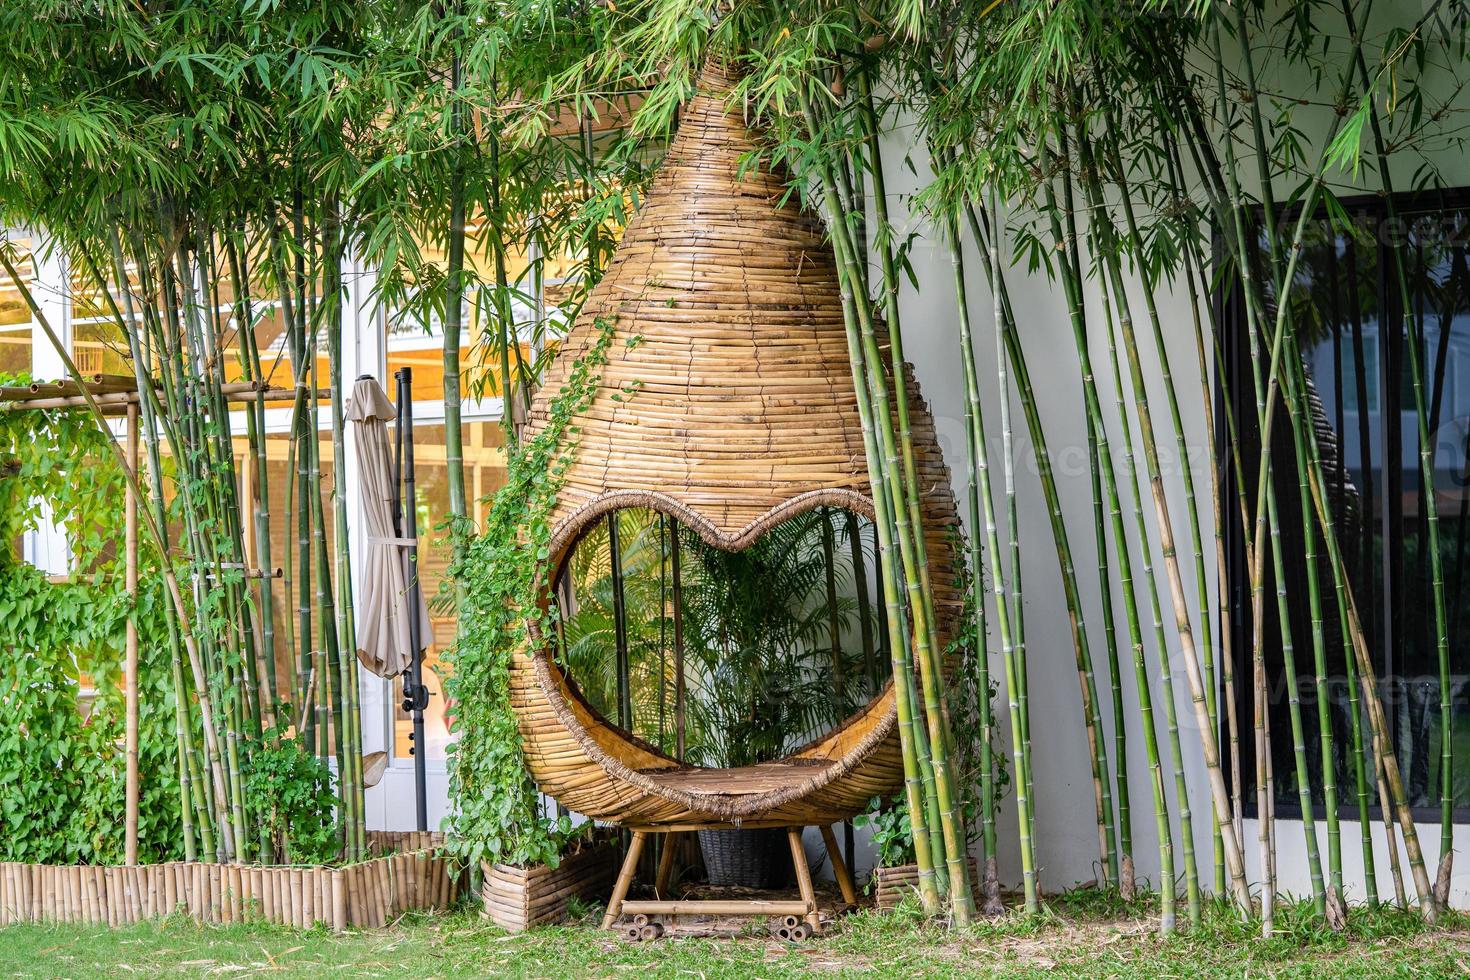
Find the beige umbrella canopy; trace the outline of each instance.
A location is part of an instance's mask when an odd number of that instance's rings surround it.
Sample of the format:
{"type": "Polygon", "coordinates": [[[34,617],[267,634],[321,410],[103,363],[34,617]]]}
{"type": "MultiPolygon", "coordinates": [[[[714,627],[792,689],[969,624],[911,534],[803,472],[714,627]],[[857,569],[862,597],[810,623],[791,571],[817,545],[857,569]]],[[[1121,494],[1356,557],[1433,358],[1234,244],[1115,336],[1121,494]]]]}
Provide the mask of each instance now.
{"type": "MultiPolygon", "coordinates": [[[[387,423],[398,415],[396,409],[376,380],[365,376],[355,383],[345,416],[354,423],[353,434],[359,465],[359,490],[366,538],[355,557],[361,571],[362,595],[357,607],[358,658],[368,670],[382,677],[396,676],[409,666],[411,651],[408,589],[412,574],[404,547],[409,541],[396,537],[393,522],[394,485],[392,455],[387,423]]],[[[428,609],[419,589],[420,638],[431,636],[428,609]]]]}

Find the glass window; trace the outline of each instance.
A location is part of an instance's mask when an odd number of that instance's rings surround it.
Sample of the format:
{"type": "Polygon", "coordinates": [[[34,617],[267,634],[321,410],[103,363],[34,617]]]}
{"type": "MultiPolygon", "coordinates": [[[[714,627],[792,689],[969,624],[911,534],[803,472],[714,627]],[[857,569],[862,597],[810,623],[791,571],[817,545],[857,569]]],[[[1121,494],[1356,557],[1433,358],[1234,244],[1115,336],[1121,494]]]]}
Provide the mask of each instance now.
{"type": "MultiPolygon", "coordinates": [[[[106,287],[111,296],[111,303],[88,270],[74,268],[71,280],[73,355],[81,374],[106,373],[132,375],[128,342],[117,322],[118,315],[127,316],[131,305],[133,317],[166,316],[161,294],[145,304],[137,262],[127,258],[123,267],[131,297],[125,296],[114,272],[106,274],[106,287]]],[[[276,387],[291,388],[294,384],[294,370],[279,291],[264,274],[264,256],[256,252],[243,255],[244,270],[250,281],[248,310],[255,351],[259,359],[261,378],[276,387]]],[[[193,313],[215,323],[226,383],[245,380],[249,348],[227,255],[222,245],[215,243],[205,265],[213,271],[208,279],[200,280],[193,313]]],[[[325,348],[320,340],[315,359],[319,385],[327,387],[329,374],[325,348]]],[[[320,289],[307,299],[309,303],[320,301],[320,289]]],[[[289,399],[272,401],[272,405],[289,405],[289,399]]]]}
{"type": "MultiPolygon", "coordinates": [[[[480,285],[496,281],[496,270],[490,242],[485,233],[485,218],[466,225],[465,271],[471,285],[464,296],[461,313],[462,330],[460,352],[462,390],[467,400],[499,395],[499,349],[493,342],[495,335],[494,289],[480,285]]],[[[412,367],[415,401],[437,400],[443,398],[443,332],[442,311],[435,310],[426,317],[418,311],[400,311],[388,319],[388,369],[390,378],[401,367],[412,367]]],[[[530,274],[531,258],[514,242],[516,236],[512,230],[505,260],[510,312],[519,335],[537,315],[534,284],[530,274]]],[[[419,242],[421,258],[441,274],[447,268],[447,257],[442,243],[419,242]]],[[[528,353],[524,346],[518,353],[524,358],[528,353]]]]}
{"type": "MultiPolygon", "coordinates": [[[[0,273],[0,375],[16,376],[30,373],[32,366],[32,319],[29,307],[21,291],[10,279],[9,275],[0,273]]],[[[22,237],[0,237],[0,248],[8,248],[10,259],[23,279],[33,282],[35,272],[29,239],[22,237]]]]}
{"type": "MultiPolygon", "coordinates": [[[[274,650],[280,696],[288,700],[296,698],[292,679],[299,676],[302,627],[299,611],[301,548],[297,519],[301,512],[299,485],[300,461],[289,432],[275,432],[266,434],[266,504],[269,521],[270,569],[282,569],[282,577],[272,579],[274,650]]],[[[253,529],[253,508],[259,496],[259,462],[244,436],[237,433],[234,443],[236,472],[241,487],[242,515],[246,522],[245,542],[250,565],[261,565],[253,529]]],[[[312,487],[323,496],[323,526],[334,587],[338,577],[332,545],[336,528],[332,506],[326,496],[335,478],[330,431],[324,429],[317,434],[320,457],[320,481],[313,481],[312,487]]],[[[324,648],[320,617],[313,614],[309,626],[312,651],[324,648]]],[[[308,586],[313,611],[315,607],[316,552],[308,538],[311,576],[308,586]]],[[[244,427],[243,419],[236,414],[236,430],[244,427]]]]}
{"type": "MultiPolygon", "coordinates": [[[[1324,219],[1311,230],[1289,301],[1309,385],[1309,407],[1349,577],[1379,678],[1381,695],[1411,805],[1430,808],[1439,802],[1441,704],[1428,528],[1412,356],[1416,348],[1429,438],[1452,662],[1452,738],[1468,748],[1454,753],[1453,794],[1458,805],[1470,804],[1470,712],[1465,711],[1464,644],[1470,609],[1470,322],[1469,210],[1461,197],[1454,207],[1421,208],[1408,199],[1399,200],[1400,229],[1390,228],[1382,201],[1372,200],[1352,209],[1352,226],[1333,228],[1324,219]],[[1394,244],[1402,239],[1408,292],[1399,288],[1394,244]]],[[[1314,632],[1306,591],[1305,526],[1317,528],[1317,568],[1326,608],[1322,625],[1338,787],[1355,786],[1348,750],[1353,722],[1348,696],[1345,640],[1331,594],[1332,573],[1310,503],[1303,505],[1290,426],[1282,406],[1273,435],[1273,482],[1279,509],[1285,583],[1276,583],[1267,564],[1265,624],[1275,796],[1280,813],[1300,812],[1282,649],[1288,635],[1294,647],[1312,792],[1321,806],[1322,764],[1316,702],[1314,632]],[[1278,584],[1287,591],[1288,622],[1281,624],[1275,599],[1278,584]]],[[[1248,499],[1254,500],[1258,441],[1251,360],[1241,303],[1227,294],[1225,332],[1230,399],[1242,438],[1248,499]]],[[[1238,509],[1227,508],[1235,615],[1237,698],[1250,705],[1250,586],[1238,509]]],[[[1254,806],[1251,725],[1242,725],[1242,776],[1254,806]]],[[[1354,791],[1343,791],[1342,805],[1356,811],[1354,791]]]]}

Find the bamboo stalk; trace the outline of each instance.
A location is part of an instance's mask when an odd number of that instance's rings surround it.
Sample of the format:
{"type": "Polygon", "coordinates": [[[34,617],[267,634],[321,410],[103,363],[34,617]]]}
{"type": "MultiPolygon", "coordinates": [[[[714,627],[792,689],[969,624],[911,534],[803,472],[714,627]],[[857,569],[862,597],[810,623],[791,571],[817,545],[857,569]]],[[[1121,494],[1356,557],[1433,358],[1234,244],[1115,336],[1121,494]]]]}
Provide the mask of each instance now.
{"type": "MultiPolygon", "coordinates": [[[[1402,314],[1402,329],[1407,342],[1419,451],[1421,486],[1420,502],[1426,522],[1426,546],[1430,560],[1430,585],[1434,611],[1435,645],[1439,674],[1440,700],[1440,801],[1441,807],[1439,863],[1433,890],[1436,903],[1442,906],[1448,903],[1453,863],[1454,784],[1453,775],[1453,685],[1450,666],[1449,639],[1434,466],[1434,452],[1423,378],[1419,340],[1411,309],[1404,236],[1394,236],[1392,252],[1402,314]]],[[[1398,225],[1391,165],[1376,103],[1369,99],[1369,122],[1386,213],[1390,225],[1398,225]]],[[[1354,64],[1366,90],[1372,89],[1358,28],[1351,6],[1344,2],[1344,16],[1353,39],[1354,64]]]]}
{"type": "MultiPolygon", "coordinates": [[[[139,783],[139,724],[138,637],[137,612],[130,609],[126,627],[124,676],[125,698],[125,863],[132,865],[138,861],[139,783]]],[[[127,415],[126,442],[126,459],[135,479],[125,490],[125,527],[124,542],[125,564],[125,586],[130,602],[136,605],[138,589],[138,496],[134,489],[139,465],[139,445],[138,412],[136,406],[130,406],[127,415]]]]}
{"type": "MultiPolygon", "coordinates": [[[[1006,683],[1013,749],[1014,783],[1017,809],[1019,854],[1026,908],[1031,915],[1040,912],[1032,820],[1029,744],[1023,722],[1024,708],[1020,700],[1019,660],[1011,627],[1012,608],[1006,590],[1006,579],[995,516],[984,427],[984,417],[975,367],[974,352],[961,247],[954,221],[948,227],[959,325],[959,336],[966,395],[966,432],[971,464],[970,479],[976,488],[971,500],[972,509],[978,504],[984,521],[976,520],[972,534],[978,539],[982,526],[987,548],[1006,683]]],[[[992,259],[992,276],[999,267],[992,259]]]]}
{"type": "MultiPolygon", "coordinates": [[[[463,461],[463,433],[461,421],[461,331],[466,282],[465,257],[467,206],[466,176],[461,157],[457,152],[452,159],[448,183],[449,222],[447,231],[443,331],[443,389],[445,443],[449,514],[454,519],[463,520],[468,516],[463,461]]],[[[456,143],[466,140],[467,134],[463,91],[465,84],[463,62],[457,50],[452,56],[448,84],[450,140],[456,143]]]]}
{"type": "MultiPolygon", "coordinates": [[[[1084,699],[1091,691],[1091,700],[1096,703],[1095,685],[1088,687],[1090,657],[1083,656],[1087,646],[1085,622],[1070,542],[1054,473],[1051,466],[1046,434],[1039,412],[1010,300],[1006,279],[996,262],[990,284],[998,306],[1005,350],[1020,399],[1048,514],[1072,632],[1074,650],[1079,656],[1079,678],[1083,681],[1084,699]]],[[[967,204],[965,211],[972,234],[988,254],[995,251],[994,238],[983,210],[967,204]]],[[[1126,785],[1126,725],[1116,727],[1120,826],[1125,822],[1127,792],[1126,785]]],[[[1118,675],[1117,647],[1109,636],[1107,651],[1111,675],[1118,675]]],[[[1106,830],[1111,807],[1100,813],[1100,836],[1112,837],[1106,830]]],[[[1102,787],[1095,782],[1095,803],[1103,799],[1102,787]]],[[[1106,569],[1100,569],[1100,585],[1106,591],[1106,569]]],[[[1123,864],[1131,868],[1131,852],[1125,850],[1123,864]]],[[[1120,867],[1119,874],[1131,884],[1131,873],[1120,867]]],[[[1094,761],[1101,730],[1099,722],[1094,743],[1094,761]]],[[[1111,619],[1110,602],[1105,608],[1105,623],[1111,619]]],[[[1115,699],[1115,713],[1122,703],[1115,699]]]]}
{"type": "MultiPolygon", "coordinates": [[[[920,870],[920,895],[926,910],[932,913],[938,910],[939,901],[931,855],[926,809],[917,755],[915,715],[909,692],[909,671],[903,655],[904,639],[898,628],[901,611],[894,582],[893,548],[885,487],[879,476],[882,471],[871,402],[868,396],[868,377],[855,309],[861,305],[854,296],[852,282],[854,278],[844,236],[833,233],[832,240],[839,268],[849,270],[839,277],[851,370],[867,457],[870,468],[883,583],[888,611],[889,642],[893,657],[896,707],[905,776],[905,790],[910,814],[911,830],[920,870]]],[[[836,201],[837,190],[829,167],[822,163],[819,167],[825,197],[836,201]]],[[[817,129],[808,112],[810,128],[817,129]]]]}
{"type": "MultiPolygon", "coordinates": [[[[197,764],[185,693],[178,611],[170,602],[164,608],[169,644],[171,677],[175,706],[176,765],[180,789],[180,809],[185,857],[192,861],[197,855],[197,846],[202,843],[206,857],[213,857],[213,837],[207,818],[202,820],[197,835],[194,822],[195,814],[206,815],[203,790],[195,779],[197,764]]],[[[141,341],[136,331],[125,329],[136,377],[139,382],[141,417],[148,433],[150,506],[158,535],[161,556],[167,555],[167,524],[162,478],[157,393],[147,384],[146,361],[141,341]]],[[[123,301],[127,310],[126,319],[120,313],[97,263],[86,254],[88,268],[115,320],[128,325],[135,322],[132,290],[123,289],[123,301]]],[[[114,273],[119,283],[127,283],[119,238],[114,234],[109,236],[114,273]]],[[[139,281],[146,281],[146,265],[139,263],[139,281]]]]}
{"type": "MultiPolygon", "coordinates": [[[[1314,447],[1311,473],[1313,504],[1319,515],[1332,564],[1341,608],[1346,610],[1345,632],[1349,634],[1361,674],[1359,678],[1371,723],[1376,735],[1384,737],[1382,707],[1372,683],[1373,673],[1372,663],[1364,659],[1366,650],[1351,593],[1345,589],[1346,569],[1342,561],[1329,506],[1323,495],[1319,456],[1314,447]]],[[[1392,752],[1384,756],[1384,776],[1389,792],[1394,795],[1416,884],[1425,916],[1431,919],[1436,915],[1431,887],[1424,869],[1412,818],[1398,793],[1402,786],[1392,752]]],[[[1284,262],[1286,272],[1279,278],[1282,283],[1291,283],[1305,223],[1314,214],[1315,193],[1322,181],[1321,166],[1301,205],[1300,217],[1284,262]]],[[[1274,339],[1272,381],[1276,380],[1277,346],[1281,340],[1289,304],[1282,303],[1278,313],[1274,339]]],[[[1279,265],[1282,261],[1280,248],[1270,216],[1272,204],[1268,196],[1265,200],[1268,210],[1266,225],[1273,256],[1279,265]]],[[[1250,75],[1252,120],[1258,145],[1262,140],[1254,77],[1250,75]]],[[[1343,82],[1345,93],[1351,82],[1352,73],[1361,52],[1361,38],[1353,37],[1354,48],[1343,82]]],[[[1293,403],[1291,371],[1287,371],[1283,381],[1289,409],[1293,403]]],[[[1220,46],[1218,25],[1215,32],[1216,57],[1218,63],[1220,46]]],[[[1309,440],[1316,437],[1310,427],[1306,427],[1309,440]]],[[[1249,72],[1249,44],[1245,48],[1249,72]]],[[[1263,445],[1269,445],[1269,438],[1263,438],[1263,445]]],[[[1245,28],[1242,19],[1238,29],[1245,28]]],[[[1268,413],[1266,429],[1270,430],[1268,413]]],[[[1296,416],[1294,408],[1289,415],[1296,416]]]]}
{"type": "MultiPolygon", "coordinates": [[[[1209,579],[1204,560],[1201,522],[1182,412],[1156,296],[1157,283],[1143,255],[1144,245],[1133,206],[1132,189],[1115,142],[1105,141],[1105,146],[1114,171],[1113,180],[1119,191],[1129,250],[1134,257],[1134,268],[1143,281],[1142,293],[1159,367],[1159,378],[1165,391],[1178,459],[1195,575],[1196,600],[1199,611],[1200,643],[1206,712],[1213,732],[1219,730],[1214,666],[1216,655],[1209,598],[1209,579]]],[[[1214,813],[1212,823],[1217,876],[1223,878],[1223,842],[1220,838],[1220,817],[1214,813]]],[[[1108,129],[1116,131],[1117,123],[1110,110],[1104,109],[1108,129]]],[[[1204,402],[1207,421],[1209,417],[1209,399],[1205,397],[1204,402]]],[[[1198,902],[1197,894],[1191,900],[1193,908],[1198,902]]],[[[1193,305],[1196,321],[1199,309],[1193,305]]]]}
{"type": "MultiPolygon", "coordinates": [[[[195,675],[196,694],[204,726],[216,803],[223,805],[223,781],[218,744],[213,727],[214,711],[204,679],[204,673],[195,636],[186,625],[187,613],[177,581],[166,561],[163,565],[163,574],[195,675]]],[[[9,256],[0,251],[0,263],[25,299],[35,321],[40,325],[74,381],[80,378],[76,365],[15,268],[9,256]]],[[[111,448],[133,493],[142,496],[136,477],[127,469],[127,463],[120,448],[110,442],[111,448]]],[[[145,511],[144,523],[160,554],[167,555],[167,550],[159,528],[145,511]]],[[[91,394],[87,393],[92,412],[100,420],[101,412],[91,394]]]]}
{"type": "MultiPolygon", "coordinates": [[[[1102,482],[1109,498],[1112,527],[1119,564],[1119,579],[1134,660],[1136,682],[1146,751],[1150,767],[1161,872],[1161,931],[1168,935],[1175,927],[1174,845],[1155,727],[1152,698],[1144,655],[1144,645],[1133,585],[1132,559],[1129,553],[1107,433],[1091,361],[1077,265],[1070,261],[1062,263],[1062,277],[1083,384],[1084,402],[1088,414],[1090,429],[1097,441],[1097,460],[1101,465],[1102,482]]],[[[1054,189],[1050,181],[1043,185],[1054,240],[1064,243],[1076,235],[1064,232],[1054,189]]],[[[1044,140],[1039,147],[1038,159],[1045,167],[1048,156],[1044,140]]],[[[1145,584],[1152,583],[1145,565],[1145,584]]],[[[1071,184],[1064,179],[1064,190],[1071,184]]],[[[1111,330],[1107,331],[1111,347],[1111,330]]]]}
{"type": "MultiPolygon", "coordinates": [[[[967,922],[973,906],[962,858],[964,834],[951,785],[948,750],[950,740],[942,707],[942,676],[937,664],[938,652],[932,648],[932,597],[925,586],[917,552],[922,550],[922,537],[912,523],[910,507],[905,506],[904,488],[885,365],[877,346],[871,314],[865,302],[850,302],[856,332],[849,328],[850,339],[857,340],[875,411],[871,425],[876,431],[875,446],[881,447],[882,457],[869,456],[870,471],[886,465],[885,481],[895,490],[891,498],[894,516],[893,536],[897,541],[912,618],[915,661],[918,665],[933,774],[934,789],[953,908],[957,923],[967,922]]],[[[835,209],[840,198],[829,167],[823,167],[824,202],[829,211],[829,230],[838,259],[839,278],[847,281],[846,292],[850,297],[858,278],[856,256],[842,214],[835,209]]],[[[803,110],[813,134],[821,131],[803,92],[803,110]]],[[[894,376],[902,374],[902,362],[891,365],[894,376]]],[[[878,520],[880,533],[888,521],[878,520]]]]}
{"type": "Polygon", "coordinates": [[[349,860],[361,857],[365,846],[365,829],[362,775],[361,722],[356,710],[357,688],[356,632],[351,582],[351,560],[345,495],[337,491],[346,473],[345,425],[343,408],[342,341],[343,333],[341,263],[342,246],[335,202],[329,202],[325,235],[327,260],[326,293],[326,315],[331,396],[331,431],[334,477],[331,490],[334,518],[334,550],[337,593],[333,606],[338,654],[337,684],[342,742],[339,746],[339,793],[345,812],[345,855],[349,860]]]}
{"type": "MultiPolygon", "coordinates": [[[[898,280],[890,244],[886,190],[870,91],[864,82],[865,102],[859,116],[869,124],[869,139],[864,142],[874,183],[874,202],[880,224],[878,250],[883,272],[889,361],[892,371],[892,400],[888,395],[883,363],[875,338],[871,313],[865,301],[854,305],[872,388],[879,441],[888,460],[896,520],[895,527],[915,630],[914,656],[919,669],[944,854],[949,873],[948,883],[956,925],[968,924],[974,905],[963,863],[966,834],[955,791],[951,788],[950,759],[953,749],[945,698],[945,675],[939,664],[945,652],[937,648],[938,636],[920,503],[897,294],[898,280]]],[[[845,224],[833,220],[834,237],[845,237],[848,275],[860,278],[862,265],[854,260],[862,251],[845,224]]]]}
{"type": "MultiPolygon", "coordinates": [[[[1244,877],[1244,863],[1239,840],[1230,827],[1231,808],[1220,762],[1219,745],[1210,721],[1199,654],[1194,636],[1182,573],[1175,548],[1170,510],[1164,488],[1155,434],[1137,344],[1116,260],[1107,263],[1107,272],[1118,308],[1118,322],[1129,367],[1135,409],[1156,518],[1156,526],[1188,685],[1211,792],[1224,844],[1226,866],[1238,903],[1245,909],[1250,903],[1244,877]]],[[[1088,166],[1088,149],[1084,132],[1080,141],[1090,199],[1096,201],[1095,175],[1088,166]]],[[[1103,237],[1105,252],[1114,255],[1111,225],[1105,221],[1097,226],[1103,237]]],[[[1186,872],[1193,844],[1186,834],[1186,872]]],[[[1197,878],[1192,893],[1197,894],[1197,878]]]]}

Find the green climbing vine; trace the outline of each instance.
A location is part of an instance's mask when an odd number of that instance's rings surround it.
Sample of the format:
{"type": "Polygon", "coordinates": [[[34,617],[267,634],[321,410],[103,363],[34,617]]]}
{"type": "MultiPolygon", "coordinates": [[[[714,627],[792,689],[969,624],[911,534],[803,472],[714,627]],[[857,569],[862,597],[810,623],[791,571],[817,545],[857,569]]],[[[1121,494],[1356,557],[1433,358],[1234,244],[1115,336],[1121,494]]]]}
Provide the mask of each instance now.
{"type": "MultiPolygon", "coordinates": [[[[125,631],[131,603],[124,587],[123,565],[117,543],[122,539],[124,481],[104,442],[108,438],[84,412],[0,412],[0,531],[7,546],[0,548],[0,826],[0,860],[54,863],[120,863],[123,856],[124,773],[122,667],[125,631]],[[73,557],[73,576],[58,582],[22,560],[13,544],[43,514],[65,525],[73,557]]],[[[143,550],[137,608],[140,633],[140,859],[160,862],[181,857],[172,696],[169,681],[164,596],[155,554],[143,550]]]]}
{"type": "Polygon", "coordinates": [[[574,831],[567,816],[551,817],[542,812],[539,795],[527,772],[509,689],[511,653],[529,645],[532,627],[544,635],[554,626],[554,612],[541,607],[548,571],[550,528],[548,519],[576,450],[578,431],[572,420],[591,404],[613,335],[613,321],[598,319],[594,344],[573,364],[564,385],[550,403],[547,424],[510,454],[507,483],[494,497],[483,532],[476,534],[464,523],[454,531],[464,539],[450,572],[463,597],[458,641],[447,657],[446,697],[453,710],[448,766],[451,802],[450,846],[473,868],[483,860],[520,865],[556,862],[574,831]]]}

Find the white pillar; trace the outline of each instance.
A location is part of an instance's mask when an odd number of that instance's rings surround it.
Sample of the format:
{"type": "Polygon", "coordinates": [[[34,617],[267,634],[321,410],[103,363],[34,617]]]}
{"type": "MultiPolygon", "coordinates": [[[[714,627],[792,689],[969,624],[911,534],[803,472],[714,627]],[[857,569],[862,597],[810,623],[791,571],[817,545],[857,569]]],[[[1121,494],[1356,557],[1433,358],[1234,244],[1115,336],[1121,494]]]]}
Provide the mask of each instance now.
{"type": "MultiPolygon", "coordinates": [[[[381,340],[377,339],[376,319],[370,298],[371,280],[360,257],[349,249],[342,266],[344,290],[343,314],[342,375],[344,408],[359,375],[368,374],[381,379],[382,369],[381,340]]],[[[353,555],[360,553],[365,534],[358,491],[359,467],[352,424],[349,420],[345,434],[345,470],[338,485],[346,506],[349,543],[353,555]]],[[[354,595],[361,593],[360,565],[353,562],[351,583],[354,595]]]]}
{"type": "MultiPolygon", "coordinates": [[[[38,307],[58,339],[70,352],[72,345],[71,304],[67,257],[54,243],[44,241],[42,234],[31,232],[34,276],[29,286],[38,307]]],[[[25,559],[48,574],[63,575],[70,571],[71,552],[64,527],[52,519],[49,501],[39,501],[40,512],[35,527],[25,533],[23,545],[25,559]]],[[[32,325],[32,378],[41,381],[56,381],[67,377],[66,364],[37,319],[32,325]]]]}
{"type": "MultiPolygon", "coordinates": [[[[343,308],[343,356],[342,371],[345,400],[359,375],[371,375],[387,387],[384,319],[372,294],[375,273],[353,246],[349,248],[343,263],[344,303],[343,308]]],[[[392,683],[365,670],[358,671],[363,753],[391,750],[392,710],[396,694],[392,683]]],[[[358,490],[359,466],[350,420],[347,424],[345,469],[340,486],[345,495],[349,543],[353,555],[361,554],[366,534],[358,490]]],[[[389,826],[389,794],[383,782],[365,792],[367,826],[377,829],[389,826]]],[[[361,564],[352,563],[352,584],[354,595],[361,595],[361,564]]]]}
{"type": "MultiPolygon", "coordinates": [[[[67,258],[57,245],[47,241],[39,234],[32,234],[34,253],[34,278],[31,284],[32,293],[42,314],[70,354],[73,341],[70,288],[67,258]]],[[[38,321],[32,324],[32,374],[36,380],[51,381],[67,378],[65,363],[38,321]]]]}

